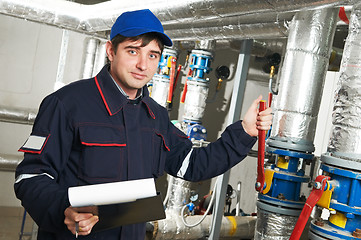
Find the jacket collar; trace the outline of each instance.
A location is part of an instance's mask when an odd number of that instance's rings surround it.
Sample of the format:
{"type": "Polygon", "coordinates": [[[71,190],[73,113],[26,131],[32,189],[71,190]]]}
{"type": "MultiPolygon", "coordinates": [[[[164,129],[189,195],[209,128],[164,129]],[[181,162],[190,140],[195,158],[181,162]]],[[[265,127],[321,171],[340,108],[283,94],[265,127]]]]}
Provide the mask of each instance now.
{"type": "MultiPolygon", "coordinates": [[[[129,101],[119,90],[112,79],[108,70],[109,68],[109,64],[106,64],[94,79],[98,90],[109,115],[112,116],[118,113],[129,101]]],[[[154,114],[151,108],[152,104],[151,103],[147,86],[143,86],[143,96],[141,101],[146,105],[149,114],[154,120],[155,118],[154,114]]]]}

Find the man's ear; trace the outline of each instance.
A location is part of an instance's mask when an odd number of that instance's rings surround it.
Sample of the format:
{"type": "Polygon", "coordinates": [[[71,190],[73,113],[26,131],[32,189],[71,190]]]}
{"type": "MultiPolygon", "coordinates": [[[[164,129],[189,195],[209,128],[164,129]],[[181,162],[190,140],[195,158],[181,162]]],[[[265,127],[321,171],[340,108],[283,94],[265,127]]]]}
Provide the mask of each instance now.
{"type": "Polygon", "coordinates": [[[110,62],[112,62],[115,54],[112,42],[111,41],[107,41],[105,46],[106,48],[106,53],[108,58],[110,62]]]}

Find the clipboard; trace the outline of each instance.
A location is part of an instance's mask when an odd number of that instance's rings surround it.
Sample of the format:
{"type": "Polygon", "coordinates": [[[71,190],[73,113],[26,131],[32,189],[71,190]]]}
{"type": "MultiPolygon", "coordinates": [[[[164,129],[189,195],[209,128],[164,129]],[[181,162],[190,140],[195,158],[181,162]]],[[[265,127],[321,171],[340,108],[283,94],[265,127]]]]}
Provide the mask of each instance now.
{"type": "Polygon", "coordinates": [[[137,201],[123,203],[97,206],[97,210],[96,214],[99,216],[99,220],[97,224],[95,224],[92,231],[96,232],[113,228],[119,227],[124,225],[147,222],[148,221],[160,220],[166,218],[162,199],[161,194],[157,191],[157,195],[153,197],[144,198],[136,200],[137,201]]]}

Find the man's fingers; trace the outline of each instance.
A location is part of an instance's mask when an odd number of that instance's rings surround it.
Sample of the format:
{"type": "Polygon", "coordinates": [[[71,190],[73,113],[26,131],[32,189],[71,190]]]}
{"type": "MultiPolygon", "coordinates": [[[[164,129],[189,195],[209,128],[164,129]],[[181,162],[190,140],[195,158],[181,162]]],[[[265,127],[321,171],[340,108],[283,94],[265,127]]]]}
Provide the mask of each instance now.
{"type": "Polygon", "coordinates": [[[92,216],[92,217],[85,220],[79,222],[79,235],[87,235],[91,233],[92,229],[97,222],[99,221],[99,217],[97,216],[92,216]]]}

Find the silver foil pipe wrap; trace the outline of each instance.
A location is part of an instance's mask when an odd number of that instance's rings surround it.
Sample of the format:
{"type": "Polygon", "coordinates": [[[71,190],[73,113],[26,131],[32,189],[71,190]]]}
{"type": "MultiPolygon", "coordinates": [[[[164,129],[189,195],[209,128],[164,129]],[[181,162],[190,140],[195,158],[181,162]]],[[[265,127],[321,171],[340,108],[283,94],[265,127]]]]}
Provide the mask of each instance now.
{"type": "MultiPolygon", "coordinates": [[[[198,225],[192,228],[185,226],[179,216],[172,216],[167,214],[167,218],[163,220],[158,221],[154,223],[154,229],[152,237],[148,237],[147,239],[159,240],[164,239],[164,240],[175,239],[185,239],[189,240],[194,239],[207,239],[209,236],[211,228],[213,215],[207,215],[203,221],[198,225]]],[[[256,217],[246,216],[232,216],[228,217],[222,216],[222,220],[220,232],[220,239],[250,239],[253,237],[256,220],[256,217]]],[[[185,220],[189,224],[198,223],[204,215],[195,215],[193,216],[187,216],[185,220]]]]}
{"type": "Polygon", "coordinates": [[[201,0],[178,1],[158,0],[120,1],[105,1],[101,3],[88,5],[70,1],[56,0],[49,1],[45,0],[1,0],[0,5],[0,13],[3,14],[62,28],[75,31],[106,37],[105,31],[109,30],[119,15],[125,11],[148,8],[157,16],[164,25],[166,32],[174,40],[183,40],[190,39],[197,40],[206,35],[216,39],[229,38],[233,37],[252,38],[264,36],[268,38],[284,36],[282,23],[292,18],[282,16],[286,13],[292,13],[303,10],[342,5],[352,4],[358,0],[293,0],[291,5],[287,0],[249,0],[245,1],[229,0],[226,5],[224,0],[211,0],[207,1],[201,0]],[[183,28],[178,25],[188,25],[183,30],[191,30],[187,33],[175,30],[183,28]],[[205,28],[199,27],[196,23],[201,26],[213,20],[213,24],[209,25],[205,28]],[[265,15],[269,16],[266,20],[265,15]]]}
{"type": "Polygon", "coordinates": [[[167,213],[174,212],[177,214],[175,215],[180,215],[181,209],[184,205],[184,204],[189,202],[190,194],[191,190],[190,185],[191,187],[191,182],[186,181],[179,178],[177,178],[170,176],[170,178],[167,193],[169,197],[167,204],[167,213]]]}
{"type": "Polygon", "coordinates": [[[0,121],[5,122],[15,123],[32,125],[34,123],[37,113],[35,111],[27,109],[13,108],[5,106],[0,106],[0,121]]]}
{"type": "Polygon", "coordinates": [[[194,121],[201,122],[201,120],[204,115],[204,113],[208,96],[209,86],[208,88],[209,82],[195,81],[188,80],[187,83],[187,93],[186,98],[184,104],[184,116],[183,114],[184,119],[194,121]]]}
{"type": "Polygon", "coordinates": [[[256,240],[262,240],[260,239],[269,240],[288,240],[291,235],[298,218],[297,216],[290,216],[269,212],[262,209],[258,208],[257,213],[257,220],[255,233],[254,238],[256,240]]]}
{"type": "Polygon", "coordinates": [[[151,96],[157,103],[166,108],[167,106],[167,98],[169,90],[170,81],[169,78],[167,78],[161,75],[156,74],[153,78],[153,85],[152,89],[151,96]]]}
{"type": "Polygon", "coordinates": [[[327,151],[332,153],[332,155],[352,160],[352,161],[361,162],[361,86],[361,18],[361,2],[353,7],[350,18],[349,33],[346,40],[340,71],[340,75],[335,96],[335,100],[333,114],[331,135],[327,151]]]}
{"type": "Polygon", "coordinates": [[[296,14],[291,23],[286,53],[280,76],[279,94],[277,96],[275,104],[275,114],[271,136],[272,137],[289,139],[293,141],[306,141],[313,143],[318,114],[322,93],[325,76],[327,71],[332,42],[335,31],[338,9],[321,9],[313,11],[301,12],[296,14]]]}

